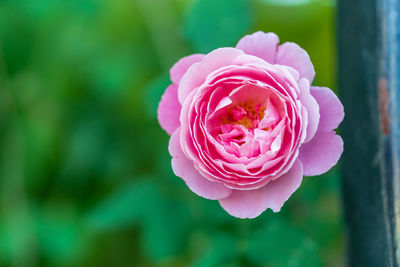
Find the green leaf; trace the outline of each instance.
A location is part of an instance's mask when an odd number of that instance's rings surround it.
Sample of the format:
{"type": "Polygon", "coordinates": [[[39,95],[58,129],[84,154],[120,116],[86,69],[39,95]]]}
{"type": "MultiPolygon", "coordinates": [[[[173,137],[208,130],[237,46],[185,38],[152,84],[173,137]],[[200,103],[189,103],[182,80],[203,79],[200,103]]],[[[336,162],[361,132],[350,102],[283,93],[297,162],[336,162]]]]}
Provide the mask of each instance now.
{"type": "Polygon", "coordinates": [[[250,30],[251,18],[248,5],[246,0],[197,0],[187,15],[186,26],[186,34],[197,52],[208,52],[219,47],[228,46],[234,46],[239,39],[250,30]]]}
{"type": "Polygon", "coordinates": [[[131,225],[138,222],[142,222],[147,213],[150,211],[160,203],[160,194],[158,190],[157,185],[149,181],[144,181],[140,182],[129,182],[122,185],[87,213],[86,220],[89,228],[100,230],[117,230],[131,225]]]}
{"type": "Polygon", "coordinates": [[[207,267],[222,266],[220,267],[227,266],[235,266],[235,259],[237,258],[236,241],[232,235],[230,235],[219,233],[214,233],[214,235],[211,235],[211,240],[208,240],[207,248],[205,249],[205,253],[194,262],[190,267],[207,267]]]}
{"type": "Polygon", "coordinates": [[[148,221],[142,226],[144,227],[143,234],[143,246],[150,258],[156,261],[163,260],[172,256],[178,256],[182,251],[190,229],[191,217],[188,208],[184,203],[165,198],[156,208],[147,210],[147,215],[148,221]]]}
{"type": "Polygon", "coordinates": [[[319,255],[318,248],[313,240],[305,233],[298,228],[287,223],[283,220],[277,219],[276,217],[270,221],[266,221],[262,228],[251,233],[248,240],[248,247],[246,254],[249,259],[255,263],[268,266],[286,266],[297,267],[306,266],[310,267],[322,265],[318,256],[319,255]]]}
{"type": "Polygon", "coordinates": [[[21,263],[23,265],[30,261],[36,252],[34,247],[36,242],[35,232],[33,220],[27,210],[21,207],[14,206],[13,209],[8,210],[6,216],[2,216],[0,223],[0,263],[12,262],[17,263],[21,263]],[[21,254],[25,256],[25,258],[21,258],[21,254]]]}
{"type": "Polygon", "coordinates": [[[86,246],[89,242],[88,235],[83,230],[81,226],[77,212],[74,209],[70,204],[64,204],[57,199],[53,199],[49,205],[42,208],[38,212],[36,218],[36,226],[38,241],[42,252],[52,261],[56,263],[75,263],[86,251],[86,246]]]}
{"type": "Polygon", "coordinates": [[[160,194],[157,184],[147,181],[140,182],[131,182],[123,185],[107,198],[101,202],[88,213],[86,220],[89,228],[100,230],[117,231],[135,224],[142,229],[141,243],[144,250],[151,260],[158,261],[179,254],[183,248],[189,229],[191,217],[188,209],[186,205],[182,203],[169,198],[167,196],[160,194]]]}
{"type": "Polygon", "coordinates": [[[84,188],[93,176],[101,175],[104,168],[104,159],[107,155],[107,148],[110,143],[107,138],[109,138],[107,124],[103,117],[98,114],[91,111],[82,111],[83,115],[72,129],[68,139],[65,158],[60,169],[60,174],[58,178],[62,187],[74,188],[75,190],[84,188]]]}

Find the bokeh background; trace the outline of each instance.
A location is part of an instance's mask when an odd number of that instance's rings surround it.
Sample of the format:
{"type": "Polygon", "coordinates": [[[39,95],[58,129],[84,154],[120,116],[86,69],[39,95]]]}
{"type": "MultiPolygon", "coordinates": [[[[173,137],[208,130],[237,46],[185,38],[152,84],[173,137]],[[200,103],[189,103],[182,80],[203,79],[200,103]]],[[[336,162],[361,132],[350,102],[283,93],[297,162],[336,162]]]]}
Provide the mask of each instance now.
{"type": "Polygon", "coordinates": [[[342,221],[340,178],[337,167],[321,177],[305,178],[301,187],[276,215],[270,209],[255,220],[242,220],[231,217],[216,202],[200,198],[187,189],[183,181],[173,175],[167,150],[168,136],[158,125],[156,117],[157,104],[169,81],[168,70],[180,57],[197,52],[208,52],[220,46],[234,46],[243,35],[259,30],[277,32],[282,42],[295,41],[309,52],[317,73],[314,83],[336,89],[335,75],[335,0],[42,0],[0,0],[0,266],[253,266],[342,266],[344,261],[344,229],[342,221]]]}

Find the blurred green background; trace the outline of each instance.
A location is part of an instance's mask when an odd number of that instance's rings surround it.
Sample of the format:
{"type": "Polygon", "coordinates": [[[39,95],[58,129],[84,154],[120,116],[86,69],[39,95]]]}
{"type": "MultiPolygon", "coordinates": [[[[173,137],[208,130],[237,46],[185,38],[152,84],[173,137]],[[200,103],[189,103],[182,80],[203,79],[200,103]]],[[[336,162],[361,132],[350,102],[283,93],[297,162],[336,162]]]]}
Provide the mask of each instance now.
{"type": "Polygon", "coordinates": [[[156,117],[157,104],[169,81],[168,70],[180,57],[197,52],[208,52],[220,46],[234,46],[243,35],[259,30],[276,32],[282,41],[296,41],[309,52],[317,72],[315,83],[336,89],[335,74],[335,2],[331,0],[30,0],[0,0],[0,266],[286,266],[343,266],[344,236],[340,198],[340,178],[336,168],[321,177],[305,178],[301,187],[276,215],[270,209],[255,220],[242,220],[231,217],[214,201],[203,199],[192,193],[181,180],[173,175],[167,150],[168,136],[158,125],[156,117]]]}

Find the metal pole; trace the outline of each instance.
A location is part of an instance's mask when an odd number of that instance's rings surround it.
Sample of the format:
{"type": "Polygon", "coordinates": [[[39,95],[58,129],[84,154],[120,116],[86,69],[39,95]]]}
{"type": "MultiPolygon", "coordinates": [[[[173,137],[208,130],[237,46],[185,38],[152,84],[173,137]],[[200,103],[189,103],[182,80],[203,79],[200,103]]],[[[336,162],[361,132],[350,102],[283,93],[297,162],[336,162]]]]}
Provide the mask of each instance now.
{"type": "Polygon", "coordinates": [[[399,243],[400,167],[400,55],[399,47],[400,37],[399,0],[338,0],[339,67],[339,88],[345,108],[346,116],[342,130],[345,143],[345,149],[343,157],[343,186],[345,213],[348,241],[348,266],[399,266],[399,256],[398,247],[399,243]]]}

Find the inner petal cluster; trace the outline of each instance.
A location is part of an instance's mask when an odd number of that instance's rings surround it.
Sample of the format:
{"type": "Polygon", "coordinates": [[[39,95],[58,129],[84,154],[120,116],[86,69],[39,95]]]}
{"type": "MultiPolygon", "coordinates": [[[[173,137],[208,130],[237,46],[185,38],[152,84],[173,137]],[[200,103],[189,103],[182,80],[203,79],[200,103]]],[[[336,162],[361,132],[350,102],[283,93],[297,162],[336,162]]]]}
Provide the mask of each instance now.
{"type": "Polygon", "coordinates": [[[288,171],[297,155],[303,129],[306,125],[302,120],[301,114],[303,109],[298,96],[299,89],[290,72],[286,71],[282,74],[278,73],[279,66],[264,64],[265,65],[228,66],[217,70],[208,76],[206,81],[188,95],[183,104],[180,118],[181,124],[181,142],[185,155],[195,162],[195,167],[201,175],[212,181],[221,182],[229,188],[247,189],[259,188],[288,171]]]}
{"type": "Polygon", "coordinates": [[[246,157],[247,158],[253,158],[265,153],[269,153],[271,157],[276,155],[281,146],[284,133],[283,129],[284,123],[279,124],[282,120],[279,110],[282,108],[275,94],[266,88],[260,87],[253,85],[244,85],[232,91],[230,95],[221,100],[213,114],[212,119],[217,122],[215,128],[213,128],[211,134],[216,141],[224,147],[226,152],[234,155],[238,158],[246,157]]]}

